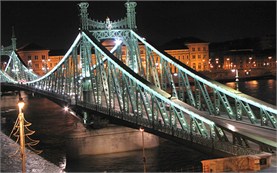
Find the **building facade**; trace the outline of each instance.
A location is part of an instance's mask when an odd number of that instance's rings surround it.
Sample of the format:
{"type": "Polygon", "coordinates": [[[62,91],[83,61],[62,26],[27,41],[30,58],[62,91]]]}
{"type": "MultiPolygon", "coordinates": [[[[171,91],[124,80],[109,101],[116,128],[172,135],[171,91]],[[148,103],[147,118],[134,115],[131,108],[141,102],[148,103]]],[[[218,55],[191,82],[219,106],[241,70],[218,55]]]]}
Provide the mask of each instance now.
{"type": "MultiPolygon", "coordinates": [[[[197,71],[206,71],[210,70],[209,61],[209,43],[194,37],[185,37],[187,38],[182,38],[173,40],[167,43],[163,46],[163,49],[169,54],[183,63],[197,71]]],[[[175,73],[177,72],[176,69],[172,69],[174,74],[175,73]]]]}
{"type": "Polygon", "coordinates": [[[28,67],[28,68],[33,70],[36,74],[40,75],[44,75],[46,71],[50,69],[48,68],[47,70],[47,65],[49,60],[49,51],[51,50],[42,47],[34,43],[30,43],[16,50],[19,56],[22,60],[28,67]]]}

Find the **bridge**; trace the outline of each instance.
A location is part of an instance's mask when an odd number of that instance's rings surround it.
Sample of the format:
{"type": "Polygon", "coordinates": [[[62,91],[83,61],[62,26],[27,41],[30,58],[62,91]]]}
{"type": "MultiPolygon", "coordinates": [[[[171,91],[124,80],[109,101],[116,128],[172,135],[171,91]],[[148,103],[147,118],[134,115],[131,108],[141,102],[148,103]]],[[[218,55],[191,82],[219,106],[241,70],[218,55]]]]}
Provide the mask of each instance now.
{"type": "Polygon", "coordinates": [[[146,131],[168,139],[176,141],[203,151],[228,155],[243,155],[259,153],[263,151],[275,152],[277,147],[276,136],[276,120],[277,110],[275,106],[252,97],[212,80],[189,67],[163,51],[156,48],[137,33],[135,13],[136,2],[127,1],[125,5],[127,12],[125,18],[117,21],[112,21],[108,18],[104,21],[93,20],[88,17],[88,3],[83,2],[79,4],[82,28],[68,51],[56,66],[43,76],[38,76],[22,62],[15,50],[1,50],[1,54],[9,57],[6,67],[1,70],[1,88],[20,89],[40,94],[60,104],[69,106],[73,110],[79,112],[85,123],[89,123],[91,113],[101,115],[116,123],[134,128],[143,127],[146,131]],[[112,41],[112,47],[108,48],[103,45],[103,41],[112,41]],[[172,68],[176,68],[176,73],[172,74],[172,68]]]}

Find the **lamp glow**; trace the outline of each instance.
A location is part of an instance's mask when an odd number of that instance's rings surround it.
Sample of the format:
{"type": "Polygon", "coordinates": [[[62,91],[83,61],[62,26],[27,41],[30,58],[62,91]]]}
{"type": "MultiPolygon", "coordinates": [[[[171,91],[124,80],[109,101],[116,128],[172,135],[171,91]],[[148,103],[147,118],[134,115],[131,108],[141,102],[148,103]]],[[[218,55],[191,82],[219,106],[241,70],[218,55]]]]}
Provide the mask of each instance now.
{"type": "Polygon", "coordinates": [[[23,109],[23,108],[25,104],[22,98],[20,98],[18,104],[18,106],[20,110],[23,109]]]}
{"type": "Polygon", "coordinates": [[[64,108],[64,112],[65,110],[67,112],[69,109],[66,105],[64,108]]]}

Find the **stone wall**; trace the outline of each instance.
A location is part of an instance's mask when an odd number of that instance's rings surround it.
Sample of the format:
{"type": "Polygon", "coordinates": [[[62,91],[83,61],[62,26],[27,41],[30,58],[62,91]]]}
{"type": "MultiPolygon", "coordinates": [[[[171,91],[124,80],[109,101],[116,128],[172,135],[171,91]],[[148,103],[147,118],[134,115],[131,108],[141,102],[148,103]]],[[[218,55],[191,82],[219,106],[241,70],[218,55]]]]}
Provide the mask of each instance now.
{"type": "MultiPolygon", "coordinates": [[[[125,127],[117,126],[111,126],[113,127],[108,127],[101,129],[93,130],[89,130],[86,135],[81,136],[79,135],[71,138],[75,140],[68,140],[67,147],[72,151],[71,154],[85,155],[90,154],[88,155],[105,154],[112,153],[129,151],[138,150],[142,150],[142,132],[138,130],[125,127]]],[[[151,148],[159,146],[159,137],[145,132],[144,133],[144,148],[151,148]]]]}

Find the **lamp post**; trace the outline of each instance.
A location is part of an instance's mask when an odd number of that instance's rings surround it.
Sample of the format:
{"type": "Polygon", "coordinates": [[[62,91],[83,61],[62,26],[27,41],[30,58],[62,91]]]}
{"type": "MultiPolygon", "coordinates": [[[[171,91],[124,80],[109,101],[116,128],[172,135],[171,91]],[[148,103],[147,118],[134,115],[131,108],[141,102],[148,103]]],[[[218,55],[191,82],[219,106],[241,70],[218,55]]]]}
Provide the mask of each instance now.
{"type": "Polygon", "coordinates": [[[238,69],[232,69],[232,72],[235,72],[235,76],[236,88],[238,91],[238,84],[239,80],[238,69]]]}
{"type": "Polygon", "coordinates": [[[146,160],[144,148],[144,129],[142,128],[138,129],[142,132],[142,143],[143,157],[144,171],[145,173],[146,171],[146,160]]]}
{"type": "Polygon", "coordinates": [[[24,99],[20,97],[18,102],[19,112],[18,116],[19,118],[20,137],[20,152],[22,160],[22,173],[25,173],[26,171],[26,164],[25,147],[25,140],[24,123],[24,115],[22,111],[23,108],[25,104],[23,100],[24,99]]]}

